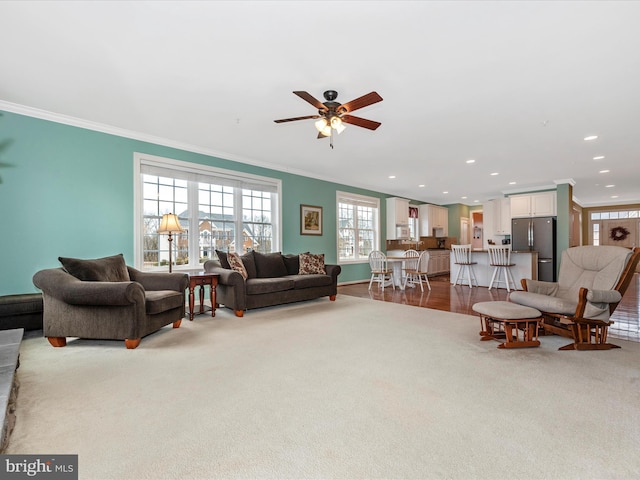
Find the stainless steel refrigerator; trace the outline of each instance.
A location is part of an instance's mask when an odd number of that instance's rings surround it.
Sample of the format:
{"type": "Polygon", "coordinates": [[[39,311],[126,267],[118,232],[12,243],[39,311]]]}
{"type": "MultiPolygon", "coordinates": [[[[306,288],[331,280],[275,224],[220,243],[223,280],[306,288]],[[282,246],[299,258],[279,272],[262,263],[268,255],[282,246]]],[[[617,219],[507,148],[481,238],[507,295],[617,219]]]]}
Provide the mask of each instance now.
{"type": "Polygon", "coordinates": [[[552,282],[556,282],[556,217],[535,217],[533,218],[518,218],[512,219],[511,242],[513,251],[538,251],[538,279],[552,282]]]}

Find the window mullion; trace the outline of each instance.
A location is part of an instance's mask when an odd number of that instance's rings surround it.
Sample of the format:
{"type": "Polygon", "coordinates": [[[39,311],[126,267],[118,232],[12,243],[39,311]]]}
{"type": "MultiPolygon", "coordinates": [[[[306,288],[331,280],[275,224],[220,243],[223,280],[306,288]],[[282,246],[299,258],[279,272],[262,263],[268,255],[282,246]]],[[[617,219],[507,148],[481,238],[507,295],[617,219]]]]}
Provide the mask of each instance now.
{"type": "Polygon", "coordinates": [[[200,268],[199,259],[200,246],[199,243],[199,215],[198,192],[198,181],[188,181],[188,198],[189,232],[189,262],[188,267],[193,269],[200,268]]]}

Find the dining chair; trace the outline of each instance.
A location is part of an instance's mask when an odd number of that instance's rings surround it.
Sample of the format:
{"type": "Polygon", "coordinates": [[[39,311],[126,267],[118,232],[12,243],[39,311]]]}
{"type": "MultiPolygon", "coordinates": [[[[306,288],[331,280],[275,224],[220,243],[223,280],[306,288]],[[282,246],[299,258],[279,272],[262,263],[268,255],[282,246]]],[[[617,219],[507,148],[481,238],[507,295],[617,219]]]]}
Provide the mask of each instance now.
{"type": "MultiPolygon", "coordinates": [[[[417,266],[418,261],[420,254],[416,249],[410,249],[403,252],[402,270],[402,274],[400,280],[403,290],[406,286],[407,282],[407,270],[415,270],[417,266]]],[[[412,284],[411,282],[408,283],[412,284]]]]}
{"type": "Polygon", "coordinates": [[[503,274],[507,292],[511,291],[510,285],[513,285],[513,290],[518,290],[518,287],[511,273],[511,267],[515,266],[515,264],[511,262],[511,245],[489,245],[488,248],[489,262],[490,266],[494,268],[491,280],[488,288],[490,291],[494,284],[501,282],[500,278],[500,274],[503,274]]]}
{"type": "Polygon", "coordinates": [[[371,276],[369,286],[370,291],[374,281],[378,283],[378,287],[384,289],[386,283],[390,281],[393,289],[395,290],[395,282],[393,270],[388,264],[387,257],[383,252],[377,250],[371,252],[369,255],[369,260],[371,271],[371,276]]]}
{"type": "MultiPolygon", "coordinates": [[[[412,284],[419,284],[422,292],[424,292],[423,281],[427,284],[429,291],[431,288],[428,278],[428,269],[430,256],[428,251],[424,250],[418,254],[417,258],[412,262],[414,266],[406,265],[405,269],[404,288],[406,288],[407,283],[412,284]]],[[[415,253],[419,252],[414,251],[415,253]]]]}
{"type": "Polygon", "coordinates": [[[454,285],[458,285],[458,281],[462,286],[465,272],[467,277],[468,285],[472,289],[474,281],[476,286],[479,286],[473,268],[477,263],[472,260],[472,255],[471,244],[464,245],[452,245],[451,248],[454,255],[454,263],[459,266],[454,285]]]}

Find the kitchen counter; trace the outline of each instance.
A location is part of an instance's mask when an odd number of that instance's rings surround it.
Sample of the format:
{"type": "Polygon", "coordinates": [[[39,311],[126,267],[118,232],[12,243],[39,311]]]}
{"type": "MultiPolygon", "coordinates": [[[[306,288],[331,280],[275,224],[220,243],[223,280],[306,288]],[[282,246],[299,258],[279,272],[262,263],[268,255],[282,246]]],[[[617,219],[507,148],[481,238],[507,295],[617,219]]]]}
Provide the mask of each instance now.
{"type": "MultiPolygon", "coordinates": [[[[538,252],[526,251],[512,251],[511,262],[515,264],[510,270],[517,286],[521,290],[521,279],[525,278],[537,280],[538,276],[537,268],[538,256],[538,252]]],[[[472,250],[472,261],[478,263],[472,266],[479,286],[488,287],[495,268],[489,265],[489,256],[487,250],[472,250]]],[[[451,254],[450,265],[450,280],[452,284],[454,283],[460,267],[454,263],[454,256],[451,254]]],[[[504,282],[502,275],[499,282],[494,281],[494,288],[506,288],[504,282]]]]}

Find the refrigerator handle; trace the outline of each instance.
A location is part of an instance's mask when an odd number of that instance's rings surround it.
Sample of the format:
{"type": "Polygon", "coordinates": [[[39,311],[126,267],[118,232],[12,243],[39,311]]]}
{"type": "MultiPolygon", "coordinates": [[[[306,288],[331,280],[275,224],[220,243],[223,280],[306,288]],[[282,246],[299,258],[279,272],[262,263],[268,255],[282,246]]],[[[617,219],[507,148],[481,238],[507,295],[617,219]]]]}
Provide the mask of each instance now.
{"type": "Polygon", "coordinates": [[[533,246],[533,220],[531,219],[529,219],[528,236],[528,245],[531,249],[533,246]]]}

